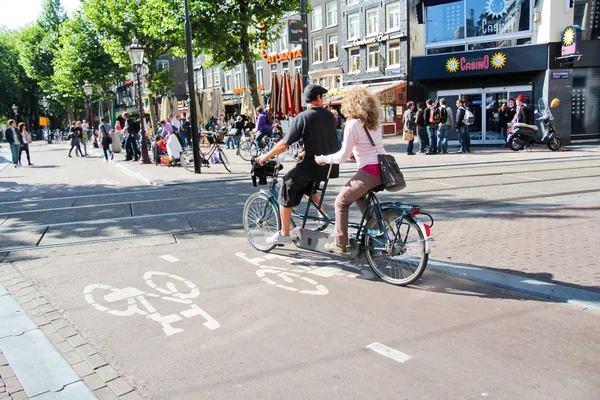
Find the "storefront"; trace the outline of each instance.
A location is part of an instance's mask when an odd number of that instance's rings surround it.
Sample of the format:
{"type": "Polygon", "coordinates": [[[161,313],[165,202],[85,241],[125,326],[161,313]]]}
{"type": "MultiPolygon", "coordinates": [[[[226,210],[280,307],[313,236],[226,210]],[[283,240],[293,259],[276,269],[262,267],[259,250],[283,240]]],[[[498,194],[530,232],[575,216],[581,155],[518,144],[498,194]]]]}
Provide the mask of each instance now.
{"type": "MultiPolygon", "coordinates": [[[[499,144],[503,142],[498,111],[508,100],[522,94],[527,98],[529,103],[535,105],[542,94],[548,62],[548,45],[536,45],[493,49],[481,51],[459,52],[448,54],[426,56],[413,58],[413,79],[425,87],[425,97],[433,99],[445,98],[448,106],[456,113],[456,101],[461,98],[475,115],[475,121],[470,130],[472,143],[477,144],[499,144]]],[[[457,134],[451,130],[450,141],[458,140],[457,134]]]]}

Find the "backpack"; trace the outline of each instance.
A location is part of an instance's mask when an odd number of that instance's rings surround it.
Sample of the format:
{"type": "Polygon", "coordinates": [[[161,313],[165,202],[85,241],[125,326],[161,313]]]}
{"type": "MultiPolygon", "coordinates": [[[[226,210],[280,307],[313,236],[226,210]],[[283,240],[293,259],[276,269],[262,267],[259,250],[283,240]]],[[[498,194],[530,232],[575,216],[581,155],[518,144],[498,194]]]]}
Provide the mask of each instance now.
{"type": "Polygon", "coordinates": [[[271,116],[267,111],[265,114],[265,123],[272,126],[273,124],[273,120],[271,116]]]}
{"type": "Polygon", "coordinates": [[[444,124],[447,122],[448,116],[448,112],[446,107],[440,107],[440,121],[438,121],[442,124],[444,124]]]}
{"type": "Polygon", "coordinates": [[[430,111],[430,115],[429,122],[433,124],[435,123],[435,124],[439,123],[441,118],[440,109],[437,107],[433,107],[430,111]]]}
{"type": "Polygon", "coordinates": [[[465,111],[463,119],[463,124],[469,126],[473,124],[474,122],[474,115],[469,109],[465,109],[465,111]]]}

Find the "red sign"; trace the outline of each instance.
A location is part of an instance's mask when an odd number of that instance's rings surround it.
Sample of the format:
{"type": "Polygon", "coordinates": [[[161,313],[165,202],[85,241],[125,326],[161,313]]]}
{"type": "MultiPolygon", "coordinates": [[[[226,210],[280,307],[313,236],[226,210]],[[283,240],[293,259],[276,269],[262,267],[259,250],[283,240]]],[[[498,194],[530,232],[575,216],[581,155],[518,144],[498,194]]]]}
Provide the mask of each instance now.
{"type": "Polygon", "coordinates": [[[302,56],[302,51],[300,50],[293,50],[295,51],[290,51],[282,53],[277,55],[267,56],[266,58],[266,62],[269,63],[279,62],[296,58],[301,58],[302,56]]]}

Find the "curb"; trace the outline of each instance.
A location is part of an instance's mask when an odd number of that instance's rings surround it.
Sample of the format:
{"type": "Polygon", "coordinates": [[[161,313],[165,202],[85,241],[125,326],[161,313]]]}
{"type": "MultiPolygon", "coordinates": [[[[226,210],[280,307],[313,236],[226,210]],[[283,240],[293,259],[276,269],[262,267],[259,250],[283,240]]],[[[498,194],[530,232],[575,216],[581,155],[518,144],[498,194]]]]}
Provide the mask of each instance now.
{"type": "Polygon", "coordinates": [[[594,292],[559,284],[534,279],[504,272],[495,271],[482,267],[477,267],[465,264],[459,264],[438,260],[430,260],[426,268],[439,273],[440,273],[487,284],[564,303],[572,304],[600,311],[600,292],[594,292]]]}

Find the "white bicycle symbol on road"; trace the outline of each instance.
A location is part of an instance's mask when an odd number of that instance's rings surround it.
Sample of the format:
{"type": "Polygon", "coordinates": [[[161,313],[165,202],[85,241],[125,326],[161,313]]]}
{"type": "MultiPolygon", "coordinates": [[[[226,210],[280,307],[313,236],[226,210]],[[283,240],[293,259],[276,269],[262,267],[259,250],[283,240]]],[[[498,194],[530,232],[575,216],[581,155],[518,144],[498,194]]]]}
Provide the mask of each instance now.
{"type": "Polygon", "coordinates": [[[219,328],[220,324],[191,300],[201,295],[199,289],[191,282],[177,275],[156,271],[149,271],[144,274],[143,278],[148,287],[161,294],[145,292],[133,287],[128,287],[121,289],[102,284],[91,284],[85,287],[84,292],[86,301],[96,309],[102,312],[117,316],[126,317],[138,314],[161,324],[164,332],[167,336],[182,332],[184,329],[174,328],[171,324],[196,316],[201,316],[207,321],[202,325],[212,330],[219,328]],[[182,311],[166,315],[160,315],[148,299],[158,299],[190,307],[182,311]],[[165,281],[161,287],[153,279],[160,278],[165,281]],[[115,310],[105,305],[118,306],[115,310]],[[98,292],[106,293],[101,297],[98,292]],[[180,291],[179,287],[183,288],[184,292],[180,291]],[[107,305],[100,304],[101,301],[107,305]]]}
{"type": "Polygon", "coordinates": [[[313,266],[313,261],[306,259],[300,259],[274,254],[266,254],[261,257],[249,258],[245,253],[237,252],[236,256],[260,268],[255,272],[260,279],[264,282],[289,291],[312,295],[326,295],[330,292],[326,287],[306,275],[328,278],[339,276],[358,279],[373,279],[374,275],[371,271],[348,263],[343,263],[344,267],[355,269],[357,272],[350,272],[344,271],[339,263],[332,266],[313,266]],[[271,260],[281,260],[291,265],[291,268],[278,267],[264,264],[271,260]],[[302,289],[294,286],[307,286],[299,281],[307,283],[311,289],[302,289]],[[283,283],[277,283],[277,280],[283,281],[283,283]]]}

